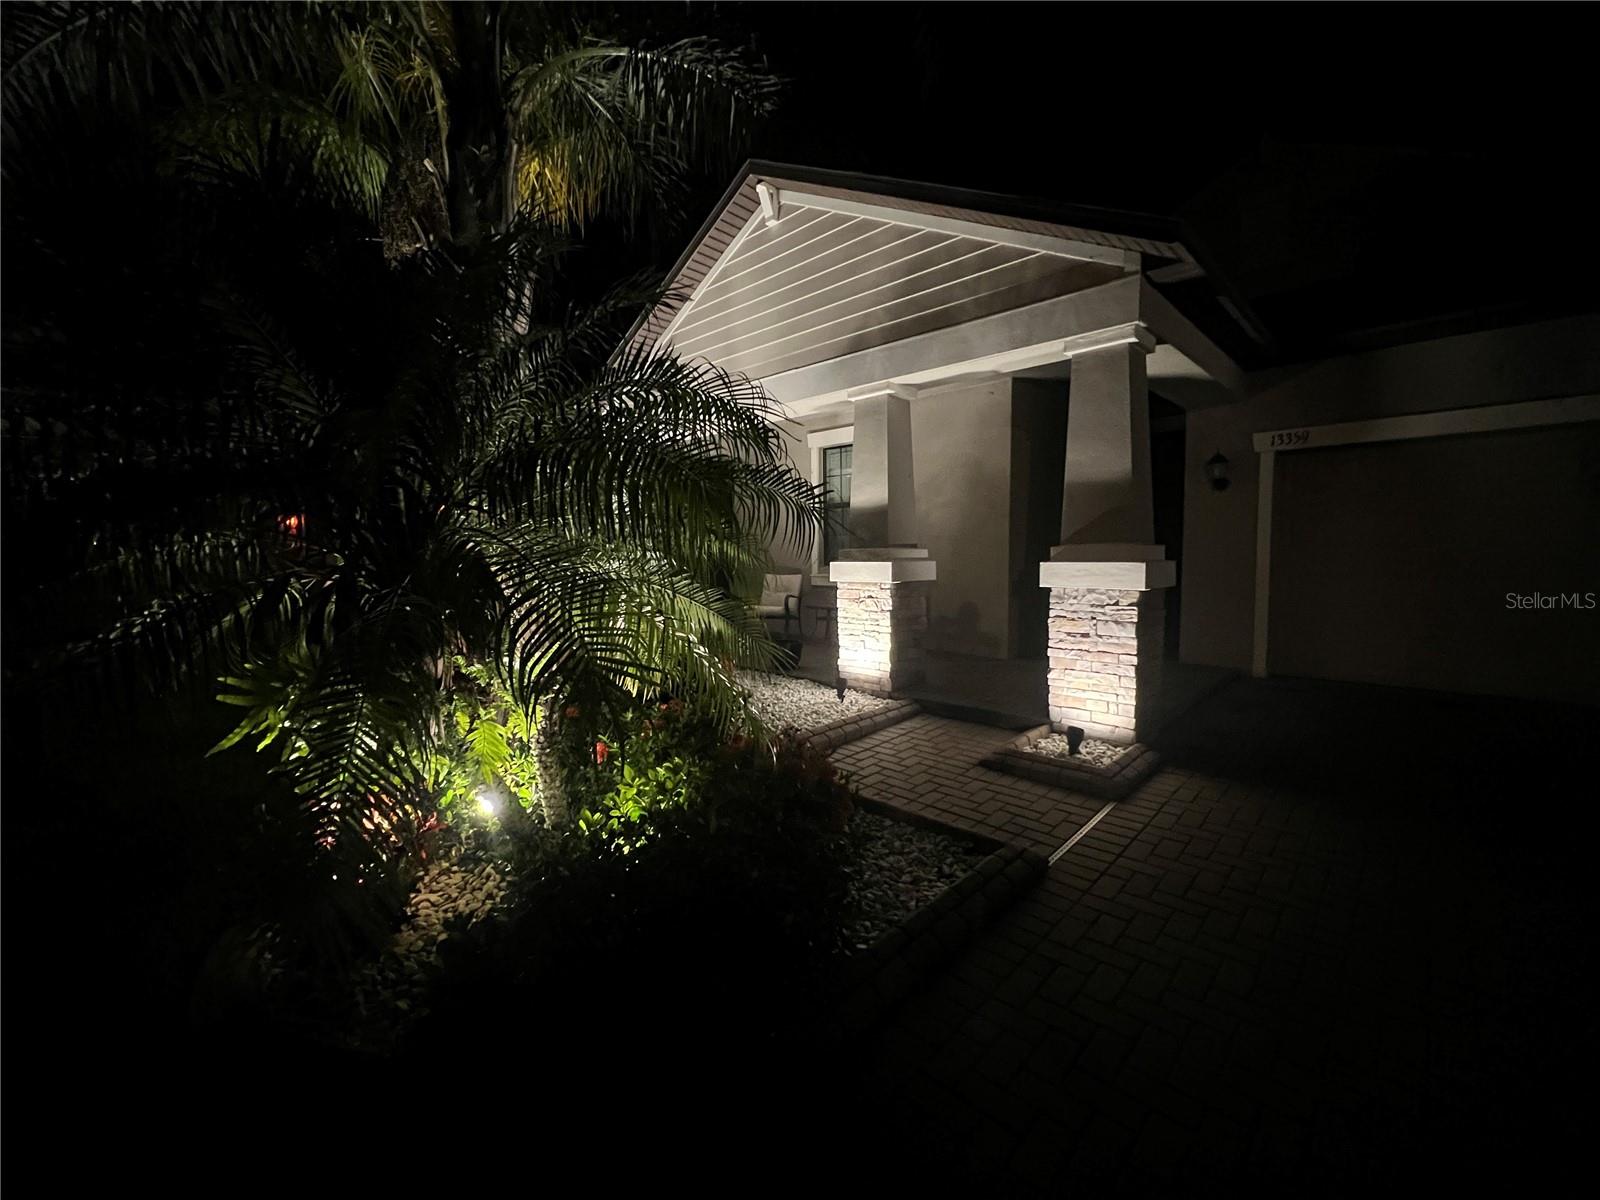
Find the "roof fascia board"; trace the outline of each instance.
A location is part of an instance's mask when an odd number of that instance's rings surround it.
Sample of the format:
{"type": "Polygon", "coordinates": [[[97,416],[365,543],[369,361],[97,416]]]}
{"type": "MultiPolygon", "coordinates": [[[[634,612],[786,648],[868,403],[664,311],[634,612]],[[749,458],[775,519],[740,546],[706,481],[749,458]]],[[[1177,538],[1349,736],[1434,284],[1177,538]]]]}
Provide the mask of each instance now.
{"type": "Polygon", "coordinates": [[[1066,237],[1010,229],[952,217],[915,212],[865,201],[827,196],[803,190],[781,180],[765,180],[777,189],[783,203],[822,209],[848,215],[861,216],[922,229],[973,238],[1078,260],[1113,265],[1126,272],[1138,271],[1141,256],[1136,252],[1091,244],[1066,237]]]}
{"type": "Polygon", "coordinates": [[[765,220],[763,210],[758,208],[747,220],[745,224],[701,280],[679,306],[666,327],[654,342],[656,346],[667,346],[672,336],[699,296],[714,283],[726,264],[734,259],[742,243],[757,228],[770,223],[765,220]]]}
{"type": "Polygon", "coordinates": [[[1182,222],[1148,213],[1092,206],[1066,205],[1019,196],[888,177],[863,175],[752,158],[743,167],[749,175],[779,183],[787,181],[798,190],[835,189],[861,195],[882,196],[914,203],[929,203],[979,213],[1001,215],[1055,225],[1069,225],[1088,230],[1118,230],[1117,236],[1164,244],[1163,255],[1186,260],[1188,252],[1180,245],[1182,222]]]}
{"type": "MultiPolygon", "coordinates": [[[[665,276],[669,290],[679,278],[705,239],[716,226],[724,212],[754,175],[751,162],[747,162],[737,173],[732,181],[665,276]]],[[[615,352],[619,354],[629,348],[663,300],[659,300],[645,309],[631,325],[615,352]]]]}

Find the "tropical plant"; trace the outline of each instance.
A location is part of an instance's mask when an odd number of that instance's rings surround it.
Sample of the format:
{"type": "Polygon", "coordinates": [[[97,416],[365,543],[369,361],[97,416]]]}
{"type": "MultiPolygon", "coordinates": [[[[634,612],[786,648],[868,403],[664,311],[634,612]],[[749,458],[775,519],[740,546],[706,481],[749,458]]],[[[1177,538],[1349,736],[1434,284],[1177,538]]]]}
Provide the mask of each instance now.
{"type": "Polygon", "coordinates": [[[637,291],[576,311],[565,304],[561,230],[676,163],[738,104],[738,71],[701,42],[630,52],[585,37],[574,13],[503,5],[46,5],[12,18],[5,85],[9,175],[22,160],[41,167],[7,210],[7,239],[47,284],[23,321],[8,321],[7,498],[38,555],[15,649],[37,664],[122,664],[156,685],[227,675],[230,696],[250,709],[238,737],[277,748],[326,845],[376,871],[457,784],[430,769],[441,747],[463,735],[450,708],[460,685],[504,697],[505,727],[532,732],[533,792],[552,825],[567,815],[549,743],[569,707],[595,721],[618,705],[671,688],[729,720],[741,709],[731,666],[769,661],[770,647],[736,596],[761,568],[770,536],[817,520],[817,497],[789,463],[760,389],[707,365],[612,350],[637,291]],[[51,174],[81,179],[84,164],[56,161],[18,124],[29,108],[109,97],[137,116],[132,142],[109,137],[100,176],[124,182],[112,212],[51,174]],[[380,218],[429,123],[446,153],[424,165],[442,183],[443,209],[406,255],[383,254],[380,218]],[[93,319],[109,294],[120,321],[93,319]]]}
{"type": "Polygon", "coordinates": [[[727,739],[718,753],[699,753],[702,724],[691,710],[645,740],[657,749],[630,743],[628,757],[612,756],[582,789],[584,807],[600,818],[586,838],[567,838],[552,847],[552,860],[508,877],[506,898],[495,918],[458,931],[441,949],[445,969],[432,977],[427,1006],[434,1014],[413,1033],[415,1055],[455,1029],[501,1007],[538,1019],[557,1012],[574,1035],[560,1045],[514,1038],[496,1050],[509,1057],[532,1051],[546,1073],[613,1068],[651,1072],[680,1048],[686,1055],[770,1053],[795,1036],[804,1042],[828,998],[842,925],[848,913],[850,872],[845,831],[854,798],[823,752],[782,740],[727,739]]]}
{"type": "Polygon", "coordinates": [[[9,5],[4,98],[10,114],[35,109],[41,97],[137,109],[168,103],[162,132],[172,159],[191,168],[264,174],[263,135],[297,149],[328,186],[382,222],[392,252],[450,241],[466,245],[507,228],[521,212],[572,227],[604,214],[630,219],[670,208],[695,163],[726,164],[776,97],[774,77],[709,38],[640,31],[642,10],[592,5],[423,0],[404,2],[215,3],[162,0],[136,5],[100,0],[49,0],[9,5]]]}
{"type": "Polygon", "coordinates": [[[449,814],[476,803],[491,817],[503,815],[509,818],[534,806],[539,767],[534,749],[538,736],[538,719],[519,705],[488,667],[456,657],[453,662],[456,678],[445,708],[440,736],[429,769],[431,790],[437,795],[440,813],[449,814]]]}

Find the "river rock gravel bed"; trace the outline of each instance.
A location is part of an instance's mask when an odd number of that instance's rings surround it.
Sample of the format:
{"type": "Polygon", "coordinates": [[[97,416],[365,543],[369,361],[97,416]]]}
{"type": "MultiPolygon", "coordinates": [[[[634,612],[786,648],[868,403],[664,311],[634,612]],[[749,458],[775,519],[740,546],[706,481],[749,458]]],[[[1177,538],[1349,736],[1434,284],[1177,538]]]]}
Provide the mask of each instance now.
{"type": "Polygon", "coordinates": [[[1069,739],[1064,733],[1053,733],[1028,746],[1027,752],[1098,767],[1110,766],[1130,747],[1087,737],[1080,745],[1079,754],[1075,756],[1069,755],[1069,739]]]}
{"type": "Polygon", "coordinates": [[[980,848],[961,839],[858,809],[852,816],[848,832],[850,852],[846,868],[849,879],[849,912],[842,930],[842,946],[846,954],[862,953],[880,936],[899,925],[974,868],[985,855],[980,848]]]}
{"type": "Polygon", "coordinates": [[[897,701],[846,688],[842,701],[834,688],[809,679],[752,672],[740,672],[738,682],[748,693],[752,708],[768,727],[775,730],[788,726],[803,731],[809,731],[844,719],[870,715],[892,707],[897,701]]]}

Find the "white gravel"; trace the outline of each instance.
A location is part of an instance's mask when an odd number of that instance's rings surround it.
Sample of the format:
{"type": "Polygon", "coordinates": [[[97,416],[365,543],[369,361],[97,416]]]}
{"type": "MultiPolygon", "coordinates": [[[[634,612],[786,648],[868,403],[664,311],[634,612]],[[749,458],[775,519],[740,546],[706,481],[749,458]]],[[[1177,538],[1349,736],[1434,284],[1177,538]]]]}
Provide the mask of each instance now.
{"type": "Polygon", "coordinates": [[[849,880],[849,914],[841,931],[843,951],[848,955],[865,950],[880,936],[899,925],[974,868],[985,853],[964,841],[858,809],[851,817],[848,833],[849,854],[844,868],[849,880]]]}
{"type": "Polygon", "coordinates": [[[1130,747],[1088,737],[1080,744],[1078,756],[1069,756],[1069,739],[1064,733],[1053,733],[1028,746],[1028,752],[1079,762],[1095,766],[1110,766],[1130,747]]]}
{"type": "Polygon", "coordinates": [[[868,715],[885,710],[897,702],[846,688],[842,701],[834,688],[809,679],[752,672],[741,672],[737,678],[749,695],[752,707],[767,726],[774,730],[788,726],[802,731],[814,729],[847,718],[868,715]]]}

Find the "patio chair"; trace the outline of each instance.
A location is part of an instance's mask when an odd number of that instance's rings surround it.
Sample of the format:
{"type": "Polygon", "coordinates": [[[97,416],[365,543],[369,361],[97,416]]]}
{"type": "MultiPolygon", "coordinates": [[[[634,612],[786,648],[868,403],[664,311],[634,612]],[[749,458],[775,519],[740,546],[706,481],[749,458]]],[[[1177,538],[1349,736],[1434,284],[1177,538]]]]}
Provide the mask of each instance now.
{"type": "Polygon", "coordinates": [[[791,640],[791,621],[795,637],[799,635],[799,621],[802,572],[782,574],[768,574],[764,576],[761,596],[755,610],[758,616],[765,622],[782,620],[781,640],[791,640]]]}

